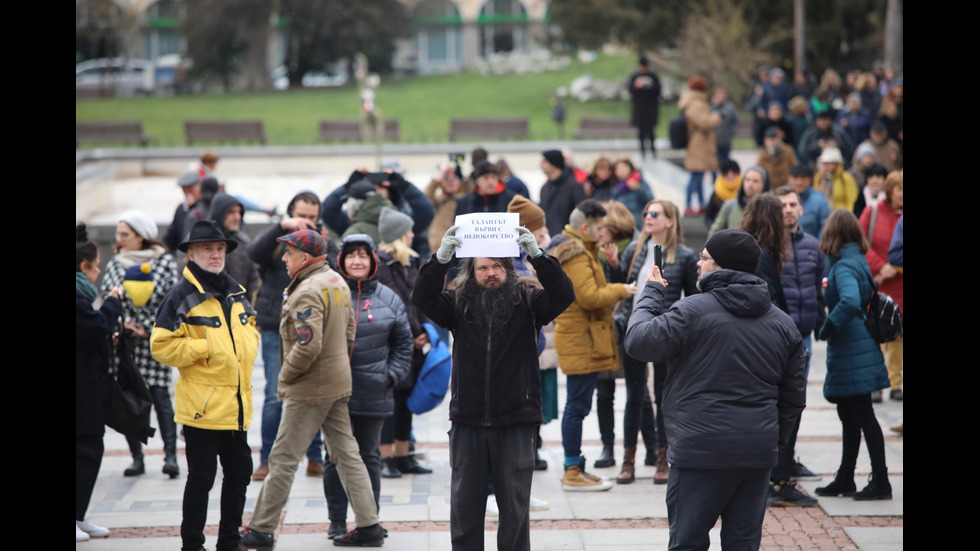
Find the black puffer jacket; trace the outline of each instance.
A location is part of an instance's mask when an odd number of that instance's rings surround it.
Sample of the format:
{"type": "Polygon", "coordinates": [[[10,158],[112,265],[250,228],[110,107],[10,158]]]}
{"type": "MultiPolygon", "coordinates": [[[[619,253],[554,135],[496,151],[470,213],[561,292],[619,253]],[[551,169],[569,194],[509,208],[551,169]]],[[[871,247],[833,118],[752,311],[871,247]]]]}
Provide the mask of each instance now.
{"type": "Polygon", "coordinates": [[[393,290],[377,281],[378,261],[374,251],[374,244],[370,237],[364,234],[351,234],[342,241],[338,264],[342,275],[350,287],[357,329],[354,343],[351,348],[352,392],[348,405],[349,412],[354,415],[373,416],[393,416],[394,404],[391,389],[408,375],[412,359],[413,341],[403,301],[393,290]],[[352,243],[365,243],[372,251],[372,266],[369,277],[362,280],[352,279],[344,269],[345,258],[344,247],[352,243]]]}
{"type": "Polygon", "coordinates": [[[669,442],[668,459],[671,464],[684,468],[713,469],[750,469],[771,468],[776,465],[779,445],[785,444],[805,405],[805,352],[799,332],[789,316],[772,305],[766,284],[758,276],[733,270],[718,270],[705,275],[700,282],[701,293],[681,300],[668,309],[663,286],[657,283],[647,283],[630,320],[625,338],[626,351],[636,359],[669,365],[664,388],[665,426],[669,442]]]}

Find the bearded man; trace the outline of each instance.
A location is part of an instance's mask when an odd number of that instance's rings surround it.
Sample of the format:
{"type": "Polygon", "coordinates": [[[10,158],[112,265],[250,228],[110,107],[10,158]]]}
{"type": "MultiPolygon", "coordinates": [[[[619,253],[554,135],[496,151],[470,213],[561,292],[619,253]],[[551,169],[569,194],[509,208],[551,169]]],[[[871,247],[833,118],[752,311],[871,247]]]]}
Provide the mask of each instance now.
{"type": "Polygon", "coordinates": [[[537,339],[541,328],[557,317],[575,298],[573,286],[556,259],[540,250],[531,231],[520,226],[518,240],[543,288],[535,287],[515,273],[512,258],[467,258],[449,290],[443,290],[446,274],[462,240],[455,236],[457,225],[447,231],[435,256],[421,267],[412,296],[413,303],[435,323],[454,332],[450,407],[451,535],[453,550],[483,550],[488,477],[493,482],[499,512],[498,549],[526,550],[530,548],[529,509],[530,491],[535,458],[537,428],[542,418],[537,339]]]}

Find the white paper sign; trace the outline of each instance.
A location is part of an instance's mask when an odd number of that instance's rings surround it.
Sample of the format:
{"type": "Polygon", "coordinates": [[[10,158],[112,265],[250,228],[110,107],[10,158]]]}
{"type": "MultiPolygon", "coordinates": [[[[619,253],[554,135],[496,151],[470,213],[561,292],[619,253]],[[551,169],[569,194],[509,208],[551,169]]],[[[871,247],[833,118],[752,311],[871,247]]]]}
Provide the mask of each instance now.
{"type": "Polygon", "coordinates": [[[455,217],[455,225],[459,226],[454,234],[461,239],[462,244],[455,252],[457,258],[480,257],[500,258],[507,257],[517,257],[520,253],[520,247],[516,240],[518,233],[516,229],[519,225],[519,213],[474,213],[455,217]]]}

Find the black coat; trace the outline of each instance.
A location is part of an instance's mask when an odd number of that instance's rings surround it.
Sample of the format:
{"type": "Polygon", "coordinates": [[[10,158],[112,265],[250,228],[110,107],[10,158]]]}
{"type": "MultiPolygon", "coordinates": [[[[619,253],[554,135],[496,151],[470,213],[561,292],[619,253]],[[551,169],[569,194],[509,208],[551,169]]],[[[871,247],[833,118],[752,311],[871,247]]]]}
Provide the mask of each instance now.
{"type": "Polygon", "coordinates": [[[118,321],[122,313],[122,304],[117,298],[107,297],[98,311],[94,309],[90,300],[76,290],[76,416],[76,436],[84,435],[88,436],[103,435],[105,422],[103,408],[102,377],[108,370],[113,350],[111,342],[112,335],[119,327],[118,321]]]}
{"type": "Polygon", "coordinates": [[[789,316],[772,305],[766,283],[752,274],[730,270],[718,270],[703,276],[699,284],[701,293],[683,299],[666,309],[664,287],[657,283],[647,283],[629,322],[625,339],[626,352],[636,359],[669,365],[663,392],[665,426],[669,442],[668,459],[672,465],[684,468],[713,469],[748,469],[771,468],[776,465],[779,445],[785,445],[805,405],[805,352],[799,332],[789,316]]]}
{"type": "Polygon", "coordinates": [[[551,236],[559,236],[568,222],[571,213],[578,204],[587,198],[585,193],[584,186],[577,182],[571,169],[566,167],[558,177],[553,180],[548,180],[540,190],[540,205],[546,216],[546,224],[551,236]]]}
{"type": "Polygon", "coordinates": [[[661,91],[661,84],[658,76],[651,70],[644,74],[638,71],[632,74],[628,86],[632,103],[632,114],[631,121],[634,126],[641,127],[655,127],[659,117],[659,103],[661,91]],[[639,85],[645,80],[650,86],[637,86],[640,77],[639,85]]]}
{"type": "Polygon", "coordinates": [[[455,290],[443,290],[444,280],[450,264],[440,264],[434,256],[421,267],[412,297],[413,303],[437,325],[450,329],[454,333],[450,412],[451,421],[479,427],[503,426],[521,423],[541,423],[542,409],[537,337],[540,329],[558,316],[573,302],[575,297],[573,285],[555,258],[543,253],[539,258],[529,259],[543,288],[533,288],[529,307],[526,299],[515,305],[509,322],[501,335],[488,334],[487,329],[473,322],[469,315],[457,314],[455,290]]]}

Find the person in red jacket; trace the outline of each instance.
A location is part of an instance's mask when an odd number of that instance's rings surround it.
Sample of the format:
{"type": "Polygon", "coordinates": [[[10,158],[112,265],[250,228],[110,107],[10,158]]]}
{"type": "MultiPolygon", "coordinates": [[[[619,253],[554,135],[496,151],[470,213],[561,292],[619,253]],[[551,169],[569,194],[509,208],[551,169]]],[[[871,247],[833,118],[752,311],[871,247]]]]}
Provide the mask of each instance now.
{"type": "MultiPolygon", "coordinates": [[[[904,319],[903,292],[903,272],[888,262],[888,250],[897,224],[903,213],[903,169],[888,174],[884,186],[886,197],[875,204],[867,206],[861,215],[860,222],[870,243],[870,249],[865,256],[881,292],[892,297],[898,305],[904,319]]],[[[881,345],[885,356],[890,382],[890,399],[903,400],[902,378],[903,374],[903,336],[899,335],[895,341],[881,345]]],[[[880,391],[873,394],[873,401],[882,402],[880,391]]]]}

